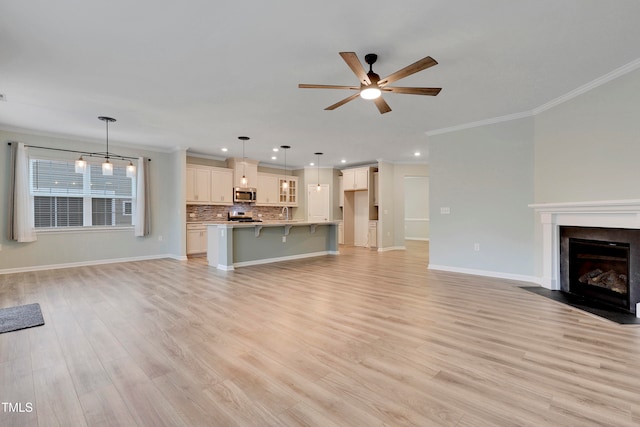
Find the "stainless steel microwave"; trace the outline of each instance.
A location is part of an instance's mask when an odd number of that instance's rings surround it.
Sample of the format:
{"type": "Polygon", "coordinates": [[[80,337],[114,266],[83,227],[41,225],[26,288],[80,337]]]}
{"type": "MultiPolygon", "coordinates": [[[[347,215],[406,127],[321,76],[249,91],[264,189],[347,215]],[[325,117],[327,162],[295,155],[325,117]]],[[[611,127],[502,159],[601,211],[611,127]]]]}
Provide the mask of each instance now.
{"type": "Polygon", "coordinates": [[[251,203],[256,201],[256,188],[252,188],[234,187],[234,202],[239,203],[251,203]]]}

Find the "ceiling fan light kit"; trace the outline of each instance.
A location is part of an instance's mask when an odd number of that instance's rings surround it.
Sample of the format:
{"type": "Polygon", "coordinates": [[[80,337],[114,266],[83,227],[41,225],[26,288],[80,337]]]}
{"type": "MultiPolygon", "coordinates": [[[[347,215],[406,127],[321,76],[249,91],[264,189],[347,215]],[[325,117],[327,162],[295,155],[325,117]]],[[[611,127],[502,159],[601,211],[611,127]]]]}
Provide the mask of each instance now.
{"type": "Polygon", "coordinates": [[[365,72],[364,68],[354,52],[339,52],[340,55],[356,76],[360,82],[360,86],[320,85],[312,84],[299,84],[299,88],[338,89],[354,90],[358,92],[324,109],[327,110],[333,110],[351,101],[359,96],[367,100],[373,100],[380,113],[383,114],[392,111],[390,107],[382,97],[382,92],[388,92],[404,94],[435,96],[441,91],[441,88],[401,87],[393,87],[388,85],[394,82],[431,67],[437,65],[437,61],[428,56],[408,66],[401,69],[382,79],[372,69],[373,65],[377,60],[377,54],[372,53],[365,55],[365,61],[369,66],[369,72],[365,72]]]}

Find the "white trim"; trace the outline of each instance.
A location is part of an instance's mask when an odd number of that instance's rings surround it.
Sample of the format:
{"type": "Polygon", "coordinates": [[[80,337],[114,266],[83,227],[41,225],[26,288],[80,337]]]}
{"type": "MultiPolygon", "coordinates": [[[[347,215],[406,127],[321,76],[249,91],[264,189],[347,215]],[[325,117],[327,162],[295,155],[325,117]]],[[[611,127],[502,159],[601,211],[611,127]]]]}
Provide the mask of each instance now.
{"type": "Polygon", "coordinates": [[[430,219],[428,218],[404,218],[405,221],[430,221],[430,219]]]}
{"type": "Polygon", "coordinates": [[[130,262],[151,260],[169,258],[182,261],[186,260],[186,257],[184,257],[168,254],[161,254],[159,255],[155,255],[135,257],[108,259],[98,260],[78,262],[32,266],[14,268],[4,269],[0,269],[0,274],[8,274],[58,269],[91,266],[116,263],[130,262]]]}
{"type": "Polygon", "coordinates": [[[405,235],[405,240],[416,241],[429,241],[429,238],[411,237],[406,237],[405,235]]]}
{"type": "MultiPolygon", "coordinates": [[[[337,251],[320,251],[322,252],[317,252],[302,254],[279,257],[270,258],[234,263],[232,267],[241,267],[257,265],[279,262],[284,261],[301,259],[329,255],[337,255],[340,253],[337,251]]],[[[220,268],[220,266],[217,267],[220,268]]]]}
{"type": "Polygon", "coordinates": [[[535,116],[545,111],[579,96],[599,87],[633,71],[640,68],[640,58],[637,59],[569,92],[546,103],[527,111],[496,117],[481,120],[429,131],[424,133],[428,136],[433,136],[488,125],[520,119],[522,118],[535,116]]]}
{"type": "Polygon", "coordinates": [[[492,271],[472,269],[455,267],[439,265],[429,264],[428,267],[429,270],[444,271],[448,272],[472,275],[519,281],[525,282],[529,282],[540,285],[541,283],[540,278],[533,276],[523,275],[507,273],[492,271]]]}
{"type": "Polygon", "coordinates": [[[220,270],[227,271],[232,271],[234,270],[234,266],[233,265],[229,266],[229,265],[218,264],[216,268],[220,270]]]}
{"type": "Polygon", "coordinates": [[[390,247],[380,247],[376,250],[379,252],[383,252],[395,250],[406,250],[406,247],[404,246],[392,246],[390,247]]]}
{"type": "Polygon", "coordinates": [[[477,121],[434,130],[425,132],[426,136],[433,136],[468,129],[488,125],[511,121],[533,116],[534,115],[532,111],[526,111],[507,115],[490,118],[477,121]]]}
{"type": "Polygon", "coordinates": [[[568,101],[578,96],[588,92],[594,89],[618,78],[640,68],[640,58],[639,58],[600,77],[567,93],[531,110],[534,116],[556,106],[568,101]]]}

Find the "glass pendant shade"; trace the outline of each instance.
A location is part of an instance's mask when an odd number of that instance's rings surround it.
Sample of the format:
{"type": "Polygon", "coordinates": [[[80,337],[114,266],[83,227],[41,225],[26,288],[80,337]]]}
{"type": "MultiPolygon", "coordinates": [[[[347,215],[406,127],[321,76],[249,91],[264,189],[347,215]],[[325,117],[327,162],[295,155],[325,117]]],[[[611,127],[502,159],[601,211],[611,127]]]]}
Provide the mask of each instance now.
{"type": "Polygon", "coordinates": [[[80,173],[82,174],[86,172],[87,163],[83,158],[81,155],[80,158],[75,161],[75,173],[80,173]]]}
{"type": "Polygon", "coordinates": [[[113,164],[108,160],[110,159],[106,159],[105,162],[102,163],[102,174],[108,176],[114,175],[113,174],[113,164]]]}
{"type": "Polygon", "coordinates": [[[134,178],[136,174],[136,169],[135,165],[131,162],[126,167],[126,176],[129,178],[134,178]]]}
{"type": "Polygon", "coordinates": [[[282,188],[285,189],[289,188],[288,187],[288,180],[287,182],[286,177],[282,184],[282,188]]]}

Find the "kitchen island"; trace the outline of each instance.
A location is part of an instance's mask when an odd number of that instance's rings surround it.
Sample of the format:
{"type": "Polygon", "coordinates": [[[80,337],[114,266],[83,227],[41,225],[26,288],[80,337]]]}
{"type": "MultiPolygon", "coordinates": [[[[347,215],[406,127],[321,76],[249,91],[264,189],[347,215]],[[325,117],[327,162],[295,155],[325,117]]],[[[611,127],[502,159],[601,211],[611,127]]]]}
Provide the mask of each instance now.
{"type": "Polygon", "coordinates": [[[215,223],[207,224],[208,231],[207,236],[207,256],[208,264],[222,270],[232,270],[238,267],[311,257],[339,254],[338,247],[338,222],[275,221],[263,222],[215,223]]]}

